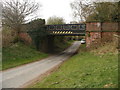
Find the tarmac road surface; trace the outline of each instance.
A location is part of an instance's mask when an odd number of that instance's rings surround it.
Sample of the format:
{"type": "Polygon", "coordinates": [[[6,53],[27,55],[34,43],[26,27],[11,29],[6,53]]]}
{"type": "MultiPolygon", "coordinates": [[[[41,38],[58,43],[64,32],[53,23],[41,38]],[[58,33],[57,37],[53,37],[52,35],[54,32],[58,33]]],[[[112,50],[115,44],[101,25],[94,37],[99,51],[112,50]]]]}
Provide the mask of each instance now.
{"type": "Polygon", "coordinates": [[[79,42],[81,41],[75,41],[69,48],[62,52],[56,55],[52,56],[49,57],[39,61],[24,65],[23,65],[19,67],[14,68],[3,71],[0,72],[0,76],[2,76],[2,80],[0,80],[0,86],[2,83],[2,88],[21,88],[21,87],[37,77],[43,74],[48,71],[52,68],[53,68],[69,58],[71,56],[77,51],[81,43],[79,42]]]}

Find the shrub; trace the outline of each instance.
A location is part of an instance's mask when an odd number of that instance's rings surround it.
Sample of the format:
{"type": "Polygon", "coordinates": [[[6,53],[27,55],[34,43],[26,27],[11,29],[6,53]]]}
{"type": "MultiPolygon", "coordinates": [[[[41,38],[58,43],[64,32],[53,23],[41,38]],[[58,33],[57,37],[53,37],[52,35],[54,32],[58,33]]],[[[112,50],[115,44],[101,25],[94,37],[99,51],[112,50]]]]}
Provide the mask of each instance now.
{"type": "Polygon", "coordinates": [[[2,47],[6,47],[11,45],[12,44],[16,42],[16,36],[17,38],[16,32],[7,27],[3,27],[2,34],[2,47]]]}

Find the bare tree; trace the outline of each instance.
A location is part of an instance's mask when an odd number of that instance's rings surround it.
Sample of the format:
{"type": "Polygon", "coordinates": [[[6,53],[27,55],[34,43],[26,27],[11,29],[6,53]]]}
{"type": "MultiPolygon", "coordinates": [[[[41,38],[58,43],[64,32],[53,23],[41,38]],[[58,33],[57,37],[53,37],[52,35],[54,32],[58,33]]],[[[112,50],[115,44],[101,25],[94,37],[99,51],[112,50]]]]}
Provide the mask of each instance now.
{"type": "Polygon", "coordinates": [[[89,15],[93,13],[94,9],[94,5],[93,7],[92,5],[89,1],[88,3],[88,0],[87,1],[85,0],[77,0],[72,3],[71,4],[71,8],[72,8],[74,12],[73,11],[73,16],[81,21],[85,21],[89,15]]]}
{"type": "Polygon", "coordinates": [[[12,29],[17,31],[17,33],[19,33],[21,29],[21,25],[25,22],[25,18],[32,14],[36,11],[38,10],[39,6],[39,4],[34,2],[29,2],[32,0],[23,0],[21,3],[20,0],[11,0],[9,1],[4,1],[3,4],[3,8],[2,12],[3,20],[2,19],[3,23],[4,24],[8,26],[12,29]]]}

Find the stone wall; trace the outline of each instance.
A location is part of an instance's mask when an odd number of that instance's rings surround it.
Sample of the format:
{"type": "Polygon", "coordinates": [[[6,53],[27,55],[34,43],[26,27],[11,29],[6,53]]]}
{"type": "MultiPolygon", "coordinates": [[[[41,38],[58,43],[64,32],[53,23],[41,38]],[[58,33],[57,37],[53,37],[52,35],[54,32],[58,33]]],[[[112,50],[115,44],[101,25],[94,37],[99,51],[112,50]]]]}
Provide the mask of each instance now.
{"type": "Polygon", "coordinates": [[[115,35],[118,34],[116,35],[120,34],[120,28],[119,30],[120,26],[119,27],[120,23],[114,22],[106,22],[102,23],[98,22],[89,22],[87,23],[86,24],[86,46],[89,47],[93,46],[98,45],[105,42],[110,42],[114,40],[114,35],[115,35]]]}

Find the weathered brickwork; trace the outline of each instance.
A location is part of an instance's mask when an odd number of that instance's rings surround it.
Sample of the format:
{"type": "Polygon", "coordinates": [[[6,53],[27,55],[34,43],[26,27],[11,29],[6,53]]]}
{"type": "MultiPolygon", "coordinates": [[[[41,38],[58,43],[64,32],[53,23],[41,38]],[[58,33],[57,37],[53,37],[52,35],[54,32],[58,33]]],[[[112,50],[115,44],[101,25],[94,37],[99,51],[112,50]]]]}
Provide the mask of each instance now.
{"type": "Polygon", "coordinates": [[[102,23],[101,27],[102,25],[102,31],[117,31],[118,29],[118,23],[114,23],[104,22],[106,23],[102,23]]]}
{"type": "Polygon", "coordinates": [[[27,44],[32,44],[32,40],[30,36],[29,37],[28,33],[24,32],[21,32],[19,35],[22,41],[23,41],[27,44]]]}
{"type": "Polygon", "coordinates": [[[91,23],[86,23],[86,31],[100,31],[101,29],[101,23],[97,22],[93,22],[91,23]]]}
{"type": "Polygon", "coordinates": [[[91,43],[98,44],[96,43],[100,42],[101,38],[101,33],[99,32],[86,32],[86,41],[87,47],[91,45],[91,43]]]}
{"type": "Polygon", "coordinates": [[[104,42],[109,42],[114,40],[114,35],[118,33],[114,32],[102,32],[101,35],[102,36],[101,41],[104,42]]]}
{"type": "Polygon", "coordinates": [[[120,36],[120,29],[119,31],[120,25],[119,27],[120,23],[117,23],[113,22],[115,23],[111,22],[113,23],[107,22],[103,23],[97,22],[88,22],[90,23],[86,23],[86,43],[87,45],[85,46],[89,47],[93,45],[99,45],[100,43],[109,42],[113,41],[114,39],[114,35],[119,34],[120,36]]]}

